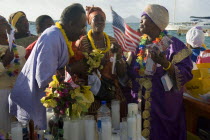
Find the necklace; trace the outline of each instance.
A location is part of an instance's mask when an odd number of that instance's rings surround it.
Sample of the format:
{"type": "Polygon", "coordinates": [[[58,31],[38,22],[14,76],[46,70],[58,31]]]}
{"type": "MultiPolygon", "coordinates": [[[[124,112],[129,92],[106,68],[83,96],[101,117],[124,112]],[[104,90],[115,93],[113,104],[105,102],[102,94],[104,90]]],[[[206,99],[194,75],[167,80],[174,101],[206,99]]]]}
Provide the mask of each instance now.
{"type": "MultiPolygon", "coordinates": [[[[138,96],[142,98],[142,90],[143,86],[145,89],[145,93],[143,97],[145,101],[143,113],[142,111],[143,124],[142,135],[143,136],[147,139],[149,139],[150,133],[150,122],[151,118],[150,114],[151,108],[151,99],[152,101],[150,94],[151,96],[152,88],[152,79],[143,75],[145,75],[144,73],[146,64],[147,56],[145,55],[146,49],[146,45],[148,37],[145,33],[141,38],[140,44],[138,48],[137,49],[137,56],[135,66],[135,70],[139,73],[140,77],[143,76],[143,77],[138,79],[139,84],[141,87],[138,92],[138,96]]],[[[152,41],[153,44],[158,44],[163,38],[163,37],[168,33],[164,31],[160,33],[159,37],[152,41]]]]}
{"type": "Polygon", "coordinates": [[[92,35],[92,30],[89,30],[88,35],[87,33],[88,38],[90,41],[91,47],[92,45],[93,50],[95,50],[102,53],[105,53],[109,51],[111,47],[111,46],[110,40],[108,36],[104,31],[103,33],[105,37],[106,41],[105,44],[106,42],[107,48],[106,49],[102,51],[102,50],[96,48],[92,35]]]}
{"type": "MultiPolygon", "coordinates": [[[[146,44],[148,40],[148,35],[145,34],[141,37],[140,44],[137,49],[137,55],[135,67],[135,71],[136,71],[141,75],[143,74],[145,70],[146,62],[147,58],[145,54],[146,50],[146,44]]],[[[168,32],[165,31],[161,32],[159,36],[153,41],[151,42],[154,44],[158,44],[163,38],[163,37],[167,35],[167,33],[168,32]]]]}
{"type": "Polygon", "coordinates": [[[9,75],[7,76],[13,77],[17,76],[19,72],[19,68],[18,70],[20,64],[19,59],[20,61],[19,55],[17,50],[17,46],[14,44],[12,44],[12,49],[14,53],[14,58],[13,63],[14,61],[14,65],[12,68],[10,63],[6,68],[7,68],[7,72],[5,72],[9,75]]]}
{"type": "Polygon", "coordinates": [[[61,32],[65,40],[66,44],[67,45],[70,57],[73,57],[74,55],[74,53],[72,49],[72,42],[68,40],[68,39],[65,32],[62,27],[60,23],[58,22],[56,22],[56,26],[61,32]]]}

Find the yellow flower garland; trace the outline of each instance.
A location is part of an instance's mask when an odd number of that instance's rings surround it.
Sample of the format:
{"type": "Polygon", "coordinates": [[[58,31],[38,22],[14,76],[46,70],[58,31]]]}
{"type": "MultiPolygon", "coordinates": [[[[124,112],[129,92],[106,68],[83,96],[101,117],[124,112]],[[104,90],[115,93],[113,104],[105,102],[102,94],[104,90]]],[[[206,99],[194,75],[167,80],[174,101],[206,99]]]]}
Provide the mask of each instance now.
{"type": "Polygon", "coordinates": [[[72,42],[68,40],[68,39],[65,32],[62,27],[60,23],[58,22],[56,22],[56,26],[61,32],[65,40],[66,44],[68,47],[68,49],[70,57],[73,57],[74,55],[74,53],[72,49],[72,42]]]}
{"type": "Polygon", "coordinates": [[[111,45],[110,40],[108,35],[104,32],[103,33],[106,39],[106,42],[107,46],[106,50],[103,51],[99,49],[97,49],[94,43],[94,41],[92,37],[92,30],[89,30],[88,35],[87,35],[89,40],[90,40],[91,45],[94,51],[95,50],[99,52],[104,53],[105,53],[109,51],[111,47],[111,45]]]}

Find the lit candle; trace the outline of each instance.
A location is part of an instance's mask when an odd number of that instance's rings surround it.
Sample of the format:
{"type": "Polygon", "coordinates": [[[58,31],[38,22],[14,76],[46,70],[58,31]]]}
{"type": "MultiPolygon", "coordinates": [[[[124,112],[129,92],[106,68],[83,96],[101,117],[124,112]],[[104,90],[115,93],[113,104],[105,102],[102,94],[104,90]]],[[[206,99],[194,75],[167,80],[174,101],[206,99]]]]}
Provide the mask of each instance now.
{"type": "Polygon", "coordinates": [[[112,126],[115,130],[119,130],[120,128],[120,102],[117,100],[112,100],[111,105],[112,119],[112,126]]]}

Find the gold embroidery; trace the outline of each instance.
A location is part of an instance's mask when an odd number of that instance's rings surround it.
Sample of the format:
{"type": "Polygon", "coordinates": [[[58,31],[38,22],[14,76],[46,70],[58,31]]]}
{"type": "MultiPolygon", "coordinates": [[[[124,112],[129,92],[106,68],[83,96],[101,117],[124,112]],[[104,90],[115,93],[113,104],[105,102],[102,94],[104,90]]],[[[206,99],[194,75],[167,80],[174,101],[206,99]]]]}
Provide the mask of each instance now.
{"type": "Polygon", "coordinates": [[[148,101],[146,101],[145,104],[145,109],[150,109],[151,105],[152,104],[148,101]]]}
{"type": "Polygon", "coordinates": [[[175,72],[175,76],[177,88],[180,90],[182,88],[182,84],[181,82],[182,78],[181,80],[182,74],[181,76],[180,71],[177,66],[174,66],[175,72]]]}
{"type": "Polygon", "coordinates": [[[142,132],[142,136],[145,136],[143,137],[148,138],[150,134],[150,130],[148,129],[144,129],[142,132]]]}
{"type": "Polygon", "coordinates": [[[149,120],[145,120],[143,124],[143,127],[147,128],[150,127],[150,121],[149,120]]]}
{"type": "Polygon", "coordinates": [[[176,84],[178,89],[180,90],[182,87],[181,82],[182,78],[181,80],[182,74],[181,76],[180,71],[176,65],[175,67],[175,63],[176,64],[180,62],[186,58],[190,55],[191,55],[192,51],[191,50],[187,48],[188,49],[183,49],[175,55],[173,57],[172,64],[174,64],[175,71],[176,84]]]}
{"type": "Polygon", "coordinates": [[[142,117],[145,119],[149,118],[150,116],[150,112],[148,110],[144,110],[143,113],[142,117]]]}
{"type": "Polygon", "coordinates": [[[172,64],[176,64],[180,62],[190,55],[191,55],[192,51],[191,50],[187,48],[188,49],[183,49],[175,55],[173,57],[172,64]]]}
{"type": "Polygon", "coordinates": [[[149,99],[150,97],[150,92],[146,92],[144,97],[145,99],[149,99]]]}

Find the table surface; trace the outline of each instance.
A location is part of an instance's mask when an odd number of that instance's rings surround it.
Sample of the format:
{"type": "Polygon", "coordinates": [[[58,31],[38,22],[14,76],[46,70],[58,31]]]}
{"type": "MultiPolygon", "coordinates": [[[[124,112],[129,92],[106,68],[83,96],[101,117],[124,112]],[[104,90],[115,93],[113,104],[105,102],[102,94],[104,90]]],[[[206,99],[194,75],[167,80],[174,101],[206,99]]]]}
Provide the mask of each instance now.
{"type": "MultiPolygon", "coordinates": [[[[120,140],[120,136],[115,134],[112,135],[112,140],[120,140]]],[[[142,138],[138,140],[146,140],[142,135],[142,138]]]]}
{"type": "Polygon", "coordinates": [[[193,97],[185,93],[184,96],[184,103],[192,107],[192,110],[194,108],[195,110],[195,108],[200,111],[203,111],[210,114],[210,104],[208,103],[193,97]]]}
{"type": "Polygon", "coordinates": [[[188,131],[196,135],[197,133],[197,124],[199,117],[204,117],[210,119],[210,104],[209,104],[191,96],[187,94],[184,94],[183,99],[184,100],[185,112],[187,128],[188,131]]]}

